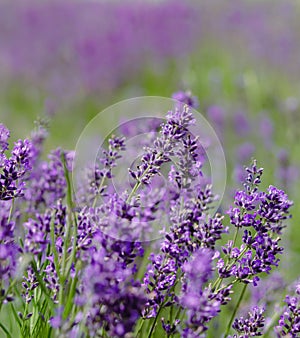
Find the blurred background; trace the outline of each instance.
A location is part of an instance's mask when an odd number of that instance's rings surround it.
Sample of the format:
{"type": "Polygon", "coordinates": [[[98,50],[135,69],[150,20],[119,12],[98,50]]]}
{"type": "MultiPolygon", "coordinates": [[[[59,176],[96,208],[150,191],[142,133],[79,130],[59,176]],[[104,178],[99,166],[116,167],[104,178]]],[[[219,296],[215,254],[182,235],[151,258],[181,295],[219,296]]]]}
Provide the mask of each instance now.
{"type": "Polygon", "coordinates": [[[227,198],[231,196],[232,192],[239,184],[243,165],[249,164],[251,157],[257,158],[259,165],[265,168],[264,185],[273,184],[285,189],[294,201],[293,218],[286,234],[286,242],[291,255],[285,266],[287,274],[297,273],[289,267],[300,262],[300,212],[299,208],[300,146],[300,2],[293,0],[230,0],[183,1],[171,0],[150,1],[140,0],[115,1],[87,0],[12,0],[0,2],[0,121],[10,128],[13,140],[28,136],[38,118],[48,118],[50,133],[45,145],[47,151],[58,146],[69,149],[74,149],[79,135],[87,123],[103,109],[123,99],[146,95],[171,97],[173,92],[190,90],[200,100],[199,110],[215,128],[224,148],[228,170],[227,198]]]}

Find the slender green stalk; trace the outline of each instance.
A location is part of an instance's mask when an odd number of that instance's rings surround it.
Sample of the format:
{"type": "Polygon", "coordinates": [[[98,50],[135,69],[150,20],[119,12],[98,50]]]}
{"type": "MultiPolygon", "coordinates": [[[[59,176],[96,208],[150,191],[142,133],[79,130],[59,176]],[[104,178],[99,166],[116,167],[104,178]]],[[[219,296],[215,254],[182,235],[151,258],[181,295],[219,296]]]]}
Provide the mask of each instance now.
{"type": "Polygon", "coordinates": [[[73,298],[74,296],[76,291],[76,287],[78,279],[77,272],[76,275],[72,280],[69,292],[68,291],[68,295],[66,305],[64,312],[64,317],[67,318],[71,311],[74,304],[73,302],[73,298]]]}
{"type": "Polygon", "coordinates": [[[59,280],[61,280],[61,276],[60,271],[58,254],[56,248],[55,239],[54,222],[54,212],[52,215],[50,226],[51,244],[51,250],[53,253],[54,257],[54,261],[55,269],[57,273],[59,280]]]}
{"type": "Polygon", "coordinates": [[[239,227],[236,227],[235,233],[234,236],[232,248],[233,247],[234,249],[234,245],[235,246],[239,231],[239,227]]]}
{"type": "MultiPolygon", "coordinates": [[[[264,331],[264,336],[267,336],[273,327],[276,322],[278,322],[279,319],[281,315],[281,312],[279,311],[277,312],[275,312],[273,316],[271,318],[266,327],[264,331]]],[[[276,308],[281,306],[282,307],[283,307],[283,303],[282,301],[278,303],[277,303],[275,307],[276,308]]]]}
{"type": "Polygon", "coordinates": [[[8,330],[4,325],[4,323],[3,325],[0,321],[0,327],[5,333],[7,338],[12,338],[12,337],[8,330]]]}
{"type": "MultiPolygon", "coordinates": [[[[1,311],[3,304],[4,301],[11,290],[11,289],[15,287],[16,282],[15,278],[14,280],[12,280],[7,290],[3,296],[1,296],[0,301],[0,311],[1,311]]],[[[0,285],[0,289],[2,289],[2,285],[0,285]]]]}
{"type": "Polygon", "coordinates": [[[162,304],[159,308],[157,313],[155,317],[151,327],[148,335],[147,338],[150,338],[152,335],[156,327],[156,324],[160,313],[163,307],[163,306],[162,304]]]}
{"type": "Polygon", "coordinates": [[[128,197],[126,201],[128,203],[130,202],[135,193],[139,188],[141,184],[141,182],[139,181],[137,181],[131,192],[128,197]]]}
{"type": "MultiPolygon", "coordinates": [[[[214,290],[220,287],[221,283],[222,283],[223,279],[222,277],[218,277],[214,284],[213,285],[212,289],[214,290]]],[[[236,227],[235,233],[234,235],[232,247],[234,247],[236,243],[238,235],[239,229],[240,228],[236,227]]],[[[230,258],[228,258],[226,263],[226,267],[230,262],[230,258]]],[[[237,260],[234,260],[234,264],[236,261],[237,260]]]]}
{"type": "Polygon", "coordinates": [[[238,310],[243,298],[248,284],[244,284],[240,296],[233,312],[229,322],[227,328],[224,338],[226,338],[228,336],[231,329],[232,324],[238,310]]]}
{"type": "Polygon", "coordinates": [[[65,155],[63,154],[61,154],[61,160],[63,165],[65,178],[66,179],[67,187],[67,204],[70,210],[72,210],[74,206],[72,196],[73,195],[72,192],[73,191],[70,178],[68,169],[67,168],[65,155]]]}
{"type": "Polygon", "coordinates": [[[64,169],[64,173],[67,185],[67,197],[66,195],[68,210],[67,225],[63,249],[62,261],[61,276],[60,281],[59,300],[59,304],[63,306],[64,293],[65,283],[69,276],[71,268],[76,256],[77,236],[77,220],[73,210],[74,208],[73,196],[73,192],[70,178],[66,163],[66,159],[63,153],[61,157],[64,169]],[[67,263],[68,248],[69,248],[72,236],[71,237],[72,229],[73,224],[73,244],[71,254],[70,256],[71,258],[68,264],[67,263]]]}
{"type": "MultiPolygon", "coordinates": [[[[34,337],[40,337],[40,334],[39,334],[43,326],[44,327],[46,326],[45,322],[40,318],[43,318],[39,315],[36,320],[34,325],[31,331],[31,336],[34,337]]],[[[39,313],[41,313],[46,316],[47,300],[45,299],[41,307],[39,306],[39,313]]],[[[39,302],[37,303],[39,304],[39,302]]]]}
{"type": "Polygon", "coordinates": [[[141,322],[136,334],[136,338],[138,338],[140,333],[141,333],[143,326],[145,322],[145,319],[143,318],[141,318],[141,322]]]}
{"type": "Polygon", "coordinates": [[[169,321],[171,324],[173,320],[173,313],[174,305],[170,306],[169,321]]]}
{"type": "MultiPolygon", "coordinates": [[[[101,190],[105,181],[105,176],[103,176],[99,186],[98,191],[102,191],[101,190]]],[[[92,206],[92,208],[95,208],[97,202],[98,196],[98,194],[97,194],[94,199],[92,206]]]]}
{"type": "Polygon", "coordinates": [[[20,329],[22,328],[22,324],[20,319],[17,313],[13,304],[14,303],[10,303],[10,308],[11,306],[12,313],[20,329]]]}
{"type": "MultiPolygon", "coordinates": [[[[239,259],[241,259],[246,252],[252,248],[248,245],[241,251],[241,252],[238,257],[235,258],[227,267],[228,271],[239,259]]],[[[212,287],[212,290],[214,290],[219,287],[223,279],[224,278],[218,277],[214,283],[212,287]]],[[[257,235],[257,233],[256,233],[253,238],[255,238],[257,235]]]]}
{"type": "Polygon", "coordinates": [[[53,301],[50,296],[47,286],[46,286],[44,281],[37,268],[36,262],[34,260],[31,262],[31,266],[34,272],[42,292],[43,292],[43,294],[47,300],[49,305],[51,308],[52,311],[54,307],[53,301]]]}
{"type": "MultiPolygon", "coordinates": [[[[129,203],[136,192],[139,188],[142,183],[142,178],[147,174],[150,169],[150,166],[148,166],[142,175],[136,183],[128,197],[126,201],[128,203],[129,203]]],[[[157,159],[159,159],[162,155],[162,153],[158,153],[157,155],[157,159]]]]}
{"type": "Polygon", "coordinates": [[[146,250],[145,249],[144,255],[141,260],[139,266],[138,270],[135,275],[135,279],[141,281],[144,276],[147,266],[149,263],[149,256],[152,250],[150,245],[146,250]]]}
{"type": "Polygon", "coordinates": [[[9,211],[8,222],[8,224],[11,220],[13,212],[15,201],[14,197],[12,200],[11,206],[9,211]]]}

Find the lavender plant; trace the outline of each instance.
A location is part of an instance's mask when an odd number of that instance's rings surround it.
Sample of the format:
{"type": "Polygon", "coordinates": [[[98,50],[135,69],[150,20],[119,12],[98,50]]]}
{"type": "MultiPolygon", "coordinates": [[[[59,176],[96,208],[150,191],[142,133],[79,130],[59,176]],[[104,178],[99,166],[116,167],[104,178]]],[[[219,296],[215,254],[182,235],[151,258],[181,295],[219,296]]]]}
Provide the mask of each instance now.
{"type": "Polygon", "coordinates": [[[246,315],[238,313],[246,306],[249,286],[256,288],[278,268],[283,249],[280,243],[283,230],[290,216],[289,211],[292,204],[285,192],[271,185],[265,190],[260,188],[263,171],[254,160],[245,170],[246,176],[241,190],[236,191],[233,204],[224,215],[212,212],[217,199],[204,174],[205,160],[199,138],[190,131],[195,121],[191,107],[198,102],[188,93],[176,93],[184,105],[176,105],[158,129],[157,136],[146,141],[141,161],[128,171],[133,181],[131,189],[117,193],[113,188],[114,170],[121,166],[120,160],[126,148],[126,139],[122,136],[110,136],[107,148],[98,159],[92,172],[88,167],[86,179],[75,196],[70,178],[73,153],[58,149],[51,153],[48,162],[40,159],[42,144],[46,134],[44,128],[30,140],[18,141],[10,151],[9,144],[9,130],[0,124],[0,317],[0,328],[7,337],[180,337],[188,338],[211,336],[217,324],[219,328],[218,334],[225,337],[284,336],[298,337],[299,331],[299,287],[295,296],[287,296],[286,303],[279,306],[280,318],[267,318],[269,302],[260,307],[256,304],[246,315]],[[161,225],[161,240],[154,243],[142,241],[146,232],[151,232],[154,223],[161,225]],[[162,186],[154,179],[164,173],[168,184],[162,186]]]}

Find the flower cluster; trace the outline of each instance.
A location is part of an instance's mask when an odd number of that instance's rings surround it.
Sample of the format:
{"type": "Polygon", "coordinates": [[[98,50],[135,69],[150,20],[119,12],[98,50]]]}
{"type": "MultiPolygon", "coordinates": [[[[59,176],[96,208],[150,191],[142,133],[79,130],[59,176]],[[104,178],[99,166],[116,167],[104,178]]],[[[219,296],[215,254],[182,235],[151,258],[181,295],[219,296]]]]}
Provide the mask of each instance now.
{"type": "Polygon", "coordinates": [[[112,337],[123,337],[128,333],[132,332],[134,326],[141,313],[146,297],[139,283],[131,280],[132,271],[124,266],[122,263],[108,257],[105,249],[100,249],[95,251],[92,255],[91,261],[83,276],[84,284],[84,289],[83,294],[90,303],[90,308],[87,318],[87,324],[91,335],[95,335],[100,328],[104,328],[112,337]]]}
{"type": "Polygon", "coordinates": [[[278,337],[285,336],[297,337],[300,331],[300,289],[299,284],[296,287],[295,295],[287,295],[285,301],[286,305],[284,308],[283,313],[280,317],[279,324],[276,328],[276,330],[278,337]]]}
{"type": "Polygon", "coordinates": [[[283,221],[289,217],[289,209],[292,203],[284,192],[272,186],[268,188],[267,192],[258,191],[258,186],[261,181],[262,169],[257,167],[255,162],[252,167],[247,168],[248,175],[244,185],[245,190],[238,191],[235,195],[235,203],[236,207],[231,207],[228,212],[231,224],[236,227],[236,234],[240,229],[244,229],[241,247],[235,247],[235,242],[229,242],[222,250],[229,258],[230,263],[226,265],[222,259],[218,262],[220,277],[227,278],[233,275],[238,279],[246,283],[257,283],[259,273],[264,272],[269,273],[274,266],[278,266],[279,259],[277,255],[282,253],[283,248],[279,246],[280,236],[283,226],[283,221]]]}
{"type": "MultiPolygon", "coordinates": [[[[100,154],[92,171],[88,169],[87,181],[82,182],[78,195],[74,195],[71,179],[73,153],[57,149],[49,154],[47,162],[40,158],[46,133],[43,128],[32,135],[32,140],[18,141],[9,155],[9,130],[0,125],[0,194],[0,309],[9,301],[17,334],[33,337],[53,335],[59,337],[152,337],[159,336],[191,338],[206,337],[219,318],[229,318],[225,337],[249,337],[263,335],[273,325],[262,308],[256,306],[245,316],[235,318],[248,286],[260,285],[260,279],[278,267],[280,255],[283,251],[280,240],[292,203],[284,192],[272,185],[264,192],[260,187],[263,171],[255,162],[247,169],[243,188],[235,193],[233,206],[229,208],[228,216],[213,211],[218,199],[204,177],[205,157],[199,139],[190,131],[195,122],[190,106],[196,102],[190,93],[185,93],[176,104],[159,126],[155,123],[156,137],[144,138],[144,152],[139,163],[128,170],[134,183],[117,193],[113,186],[114,170],[118,168],[127,145],[124,137],[112,135],[108,140],[106,149],[100,154]],[[164,175],[167,183],[163,186],[155,181],[159,175],[164,175]],[[160,235],[160,240],[150,242],[154,235],[160,235]],[[227,305],[237,301],[234,309],[227,305]],[[234,229],[233,239],[228,239],[234,229]]],[[[274,334],[295,336],[299,331],[299,291],[297,287],[296,296],[289,296],[274,334]]],[[[0,329],[8,333],[8,326],[0,321],[0,329]]],[[[262,306],[267,307],[269,299],[262,306]]]]}
{"type": "Polygon", "coordinates": [[[15,233],[16,221],[18,217],[18,212],[14,212],[14,200],[25,195],[24,194],[26,179],[32,168],[32,164],[33,144],[28,140],[18,140],[9,154],[9,144],[8,142],[10,134],[7,128],[2,124],[0,124],[0,211],[0,283],[1,301],[12,300],[7,290],[10,278],[14,276],[17,264],[18,247],[15,242],[15,233]]]}
{"type": "Polygon", "coordinates": [[[24,194],[25,178],[26,174],[29,173],[32,168],[32,154],[33,148],[32,143],[28,140],[20,140],[16,142],[11,152],[11,156],[7,157],[4,152],[8,149],[8,145],[7,141],[9,136],[8,130],[2,125],[0,125],[0,134],[1,139],[0,160],[0,200],[5,201],[11,200],[24,194]]]}
{"type": "Polygon", "coordinates": [[[28,206],[27,208],[30,213],[40,209],[43,210],[49,206],[54,206],[58,200],[64,198],[67,184],[64,173],[64,164],[62,160],[64,157],[67,161],[67,165],[70,169],[72,158],[72,152],[65,152],[58,148],[51,152],[48,156],[49,161],[38,161],[35,165],[31,173],[30,179],[28,183],[28,188],[25,193],[25,197],[27,201],[28,206]],[[43,175],[40,174],[42,171],[43,175]]]}
{"type": "MultiPolygon", "coordinates": [[[[264,311],[264,309],[262,308],[254,307],[248,314],[247,318],[242,317],[235,319],[235,320],[232,326],[234,330],[236,330],[239,334],[239,338],[253,337],[262,336],[262,330],[264,327],[265,319],[263,315],[264,311]]],[[[237,338],[237,335],[232,336],[237,338]]]]}

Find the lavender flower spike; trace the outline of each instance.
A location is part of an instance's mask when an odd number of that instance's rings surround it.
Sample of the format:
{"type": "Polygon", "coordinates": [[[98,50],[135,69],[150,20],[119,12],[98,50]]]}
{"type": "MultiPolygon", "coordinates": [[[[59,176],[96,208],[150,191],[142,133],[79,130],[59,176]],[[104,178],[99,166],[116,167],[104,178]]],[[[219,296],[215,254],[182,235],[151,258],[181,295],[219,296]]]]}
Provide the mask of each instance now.
{"type": "MultiPolygon", "coordinates": [[[[265,319],[263,315],[265,309],[257,307],[255,307],[250,311],[249,312],[247,317],[242,317],[235,319],[235,320],[232,326],[240,335],[238,337],[240,338],[244,338],[262,336],[262,331],[264,327],[265,321],[265,319]]],[[[237,335],[232,336],[237,337],[237,335]]]]}
{"type": "Polygon", "coordinates": [[[287,295],[285,301],[287,305],[286,306],[279,320],[279,325],[275,329],[278,337],[286,336],[287,337],[298,337],[300,332],[300,283],[296,287],[296,294],[293,296],[287,295]]]}
{"type": "Polygon", "coordinates": [[[182,103],[186,104],[193,108],[198,108],[199,106],[199,102],[196,96],[193,96],[191,92],[189,91],[184,91],[186,92],[180,91],[173,93],[172,98],[177,100],[181,102],[182,103]]]}
{"type": "Polygon", "coordinates": [[[8,148],[8,142],[7,142],[10,135],[10,133],[8,129],[2,124],[0,122],[0,154],[7,150],[8,148]]]}

